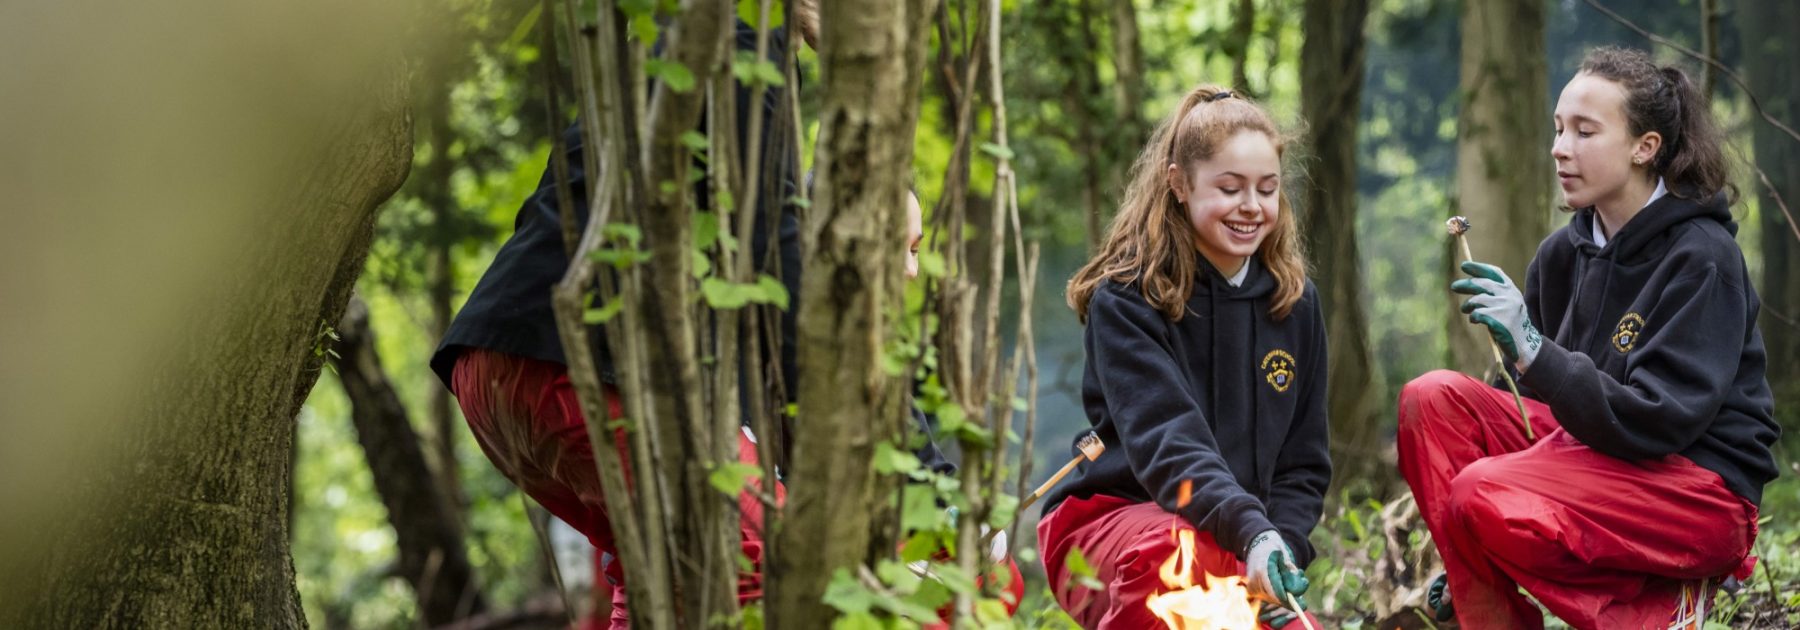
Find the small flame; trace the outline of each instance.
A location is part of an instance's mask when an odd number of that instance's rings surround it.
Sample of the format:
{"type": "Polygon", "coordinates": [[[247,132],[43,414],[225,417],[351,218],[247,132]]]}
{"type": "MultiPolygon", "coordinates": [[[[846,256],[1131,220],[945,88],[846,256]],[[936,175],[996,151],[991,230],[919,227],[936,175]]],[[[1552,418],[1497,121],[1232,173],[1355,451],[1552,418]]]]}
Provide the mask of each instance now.
{"type": "Polygon", "coordinates": [[[1260,604],[1252,602],[1247,585],[1241,576],[1220,577],[1205,573],[1205,587],[1197,586],[1193,580],[1195,549],[1194,529],[1181,528],[1174,531],[1179,548],[1160,568],[1159,574],[1165,586],[1173,590],[1151,596],[1145,601],[1148,608],[1162,620],[1170,630],[1257,630],[1260,604]]]}

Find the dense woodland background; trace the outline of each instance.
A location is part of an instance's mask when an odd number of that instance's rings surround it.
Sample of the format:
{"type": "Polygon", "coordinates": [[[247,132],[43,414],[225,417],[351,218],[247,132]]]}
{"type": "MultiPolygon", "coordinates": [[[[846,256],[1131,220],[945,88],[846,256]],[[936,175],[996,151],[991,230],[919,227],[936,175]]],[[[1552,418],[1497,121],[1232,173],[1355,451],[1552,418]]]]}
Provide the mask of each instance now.
{"type": "MultiPolygon", "coordinates": [[[[1016,435],[1006,457],[1029,453],[1033,485],[1066,460],[1070,441],[1087,424],[1080,410],[1081,329],[1063,301],[1061,286],[1083,260],[1116,204],[1130,160],[1180,93],[1199,81],[1230,84],[1268,104],[1291,126],[1304,176],[1293,181],[1315,277],[1327,301],[1336,478],[1309,599],[1333,623],[1421,627],[1412,611],[1431,573],[1428,548],[1393,465],[1394,400],[1406,381],[1445,365],[1478,374],[1486,368],[1480,336],[1455,315],[1443,218],[1474,216],[1476,256],[1521,274],[1539,239],[1564,222],[1549,160],[1550,109],[1587,48],[1630,45],[1677,63],[1708,85],[1736,161],[1738,237],[1763,300],[1763,329],[1783,439],[1783,477],[1768,489],[1758,553],[1764,559],[1741,594],[1721,598],[1713,619],[1726,627],[1792,627],[1800,623],[1800,235],[1787,208],[1800,204],[1800,87],[1790,66],[1800,56],[1800,7],[1779,0],[1007,0],[998,4],[1002,96],[985,66],[971,76],[988,4],[950,0],[899,15],[926,27],[909,177],[923,200],[937,264],[981,280],[1004,275],[998,335],[986,336],[1011,357],[1021,322],[1031,322],[1034,421],[1006,411],[1016,435]],[[1023,242],[1037,243],[1030,265],[1023,248],[989,260],[983,234],[1015,203],[1023,242]],[[964,234],[937,215],[955,210],[980,255],[958,257],[945,242],[964,234]],[[1036,266],[1035,290],[1023,291],[1018,269],[1036,266]],[[967,117],[971,141],[958,142],[958,121],[967,117]]],[[[37,604],[34,620],[153,620],[159,609],[220,611],[196,626],[437,627],[468,617],[478,627],[547,627],[586,607],[592,560],[581,538],[558,528],[491,467],[425,361],[461,302],[504,242],[520,202],[536,187],[553,139],[574,118],[580,87],[566,32],[543,23],[563,4],[535,0],[449,0],[400,21],[382,15],[388,46],[343,63],[385,68],[316,98],[322,111],[383,113],[351,122],[313,120],[244,150],[319,157],[299,181],[257,189],[283,190],[295,224],[248,226],[262,243],[309,231],[321,242],[291,252],[358,250],[307,275],[315,290],[284,285],[236,293],[231,303],[308,296],[280,313],[230,315],[291,323],[282,332],[144,352],[173,361],[280,355],[290,396],[224,404],[225,414],[276,418],[304,395],[296,422],[269,424],[253,436],[201,424],[171,433],[205,440],[132,444],[123,458],[183,480],[181,455],[204,451],[204,472],[243,466],[259,478],[292,481],[252,502],[220,500],[224,516],[88,517],[72,500],[30,488],[18,496],[26,507],[8,541],[36,541],[60,522],[103,522],[68,529],[123,547],[98,559],[9,544],[0,575],[43,587],[10,595],[37,604]],[[258,559],[208,561],[260,567],[174,604],[128,594],[186,574],[141,568],[205,555],[200,548],[252,547],[258,559]],[[237,533],[192,523],[287,516],[237,533]],[[281,581],[291,574],[301,609],[271,622],[266,609],[289,607],[281,581]],[[86,572],[126,564],[148,573],[91,582],[86,572]],[[156,551],[169,532],[195,530],[184,551],[156,551]],[[328,206],[345,218],[306,222],[302,208],[328,206]],[[352,191],[315,192],[358,177],[382,179],[352,191]],[[287,536],[292,562],[269,536],[287,536]]],[[[1031,533],[1035,508],[1023,513],[1015,547],[1028,578],[1027,601],[1013,622],[1026,627],[1063,627],[1044,594],[1031,533]]],[[[808,165],[828,87],[819,52],[798,52],[808,165]]],[[[235,359],[185,381],[192,399],[216,396],[255,362],[235,359]]],[[[0,471],[44,476],[86,461],[0,463],[0,471]]],[[[249,287],[253,278],[289,277],[269,266],[233,270],[218,286],[249,287]]],[[[24,394],[43,385],[8,366],[0,393],[24,394]]],[[[56,337],[32,346],[28,334],[9,330],[0,345],[54,353],[56,337]]],[[[54,147],[57,140],[9,120],[0,129],[54,147]]],[[[230,498],[257,494],[223,481],[215,493],[230,498]]],[[[186,418],[191,408],[121,413],[186,418]]],[[[246,254],[204,258],[230,271],[246,254]]],[[[909,288],[910,304],[931,299],[931,289],[909,288]]],[[[738,13],[756,22],[756,2],[739,2],[738,13]]],[[[192,219],[183,229],[214,229],[221,223],[192,219]]],[[[93,199],[108,208],[127,205],[127,197],[93,199]]],[[[254,206],[248,191],[227,200],[254,206]]]]}

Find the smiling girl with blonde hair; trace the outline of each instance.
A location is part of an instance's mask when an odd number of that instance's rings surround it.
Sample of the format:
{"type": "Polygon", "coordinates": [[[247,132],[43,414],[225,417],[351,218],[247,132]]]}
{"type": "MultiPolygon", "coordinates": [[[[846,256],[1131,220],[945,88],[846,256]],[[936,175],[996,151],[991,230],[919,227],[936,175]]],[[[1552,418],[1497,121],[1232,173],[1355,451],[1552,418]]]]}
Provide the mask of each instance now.
{"type": "Polygon", "coordinates": [[[1177,550],[1171,527],[1195,531],[1195,567],[1210,574],[1246,576],[1253,597],[1265,604],[1263,621],[1273,628],[1295,623],[1307,584],[1303,571],[1315,554],[1307,537],[1318,521],[1330,475],[1325,398],[1326,342],[1316,289],[1307,281],[1295,218],[1282,190],[1286,138],[1263,107],[1228,89],[1205,84],[1187,92],[1133,166],[1130,186],[1100,250],[1068,283],[1068,302],[1086,326],[1083,401],[1090,422],[1108,450],[1048,496],[1038,531],[1045,567],[1058,602],[1084,627],[1161,627],[1144,600],[1164,588],[1157,568],[1177,550]],[[1066,560],[1076,548],[1091,562],[1105,588],[1091,591],[1079,585],[1066,560]]]}

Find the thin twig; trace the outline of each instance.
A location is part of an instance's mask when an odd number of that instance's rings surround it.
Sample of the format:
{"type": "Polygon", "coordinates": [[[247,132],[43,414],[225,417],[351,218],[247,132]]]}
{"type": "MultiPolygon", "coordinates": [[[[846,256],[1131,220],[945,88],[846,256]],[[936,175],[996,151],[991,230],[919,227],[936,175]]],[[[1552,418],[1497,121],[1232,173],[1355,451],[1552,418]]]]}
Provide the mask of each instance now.
{"type": "MultiPolygon", "coordinates": [[[[1704,63],[1725,76],[1737,85],[1761,118],[1800,143],[1800,133],[1775,118],[1764,109],[1761,102],[1745,80],[1727,65],[1711,57],[1649,31],[1618,14],[1596,0],[1585,0],[1588,4],[1606,16],[1658,44],[1666,46],[1704,63]]],[[[1759,177],[1777,202],[1797,240],[1800,240],[1800,226],[1796,226],[1794,218],[1787,206],[1761,169],[1756,168],[1759,177]]]]}

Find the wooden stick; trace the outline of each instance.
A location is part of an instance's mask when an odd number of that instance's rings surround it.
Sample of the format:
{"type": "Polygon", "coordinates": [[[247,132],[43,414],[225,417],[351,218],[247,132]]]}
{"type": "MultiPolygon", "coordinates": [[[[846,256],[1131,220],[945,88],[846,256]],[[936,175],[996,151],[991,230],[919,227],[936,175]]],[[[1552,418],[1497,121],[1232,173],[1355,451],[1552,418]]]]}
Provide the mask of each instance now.
{"type": "MultiPolygon", "coordinates": [[[[1523,402],[1522,396],[1516,383],[1508,370],[1503,352],[1491,336],[1487,339],[1501,375],[1507,384],[1516,404],[1528,440],[1535,442],[1535,436],[1529,418],[1529,414],[1523,402]]],[[[1464,216],[1454,216],[1446,222],[1446,230],[1456,237],[1466,262],[1473,262],[1472,254],[1466,239],[1466,232],[1473,227],[1471,222],[1464,216]]]]}
{"type": "MultiPolygon", "coordinates": [[[[1090,432],[1076,443],[1080,452],[1021,502],[1014,512],[1014,518],[1038,500],[1078,466],[1082,462],[1096,460],[1105,450],[1105,445],[1094,432],[1090,432]]],[[[994,528],[981,538],[981,544],[984,549],[990,545],[998,533],[1005,528],[994,528]]]]}
{"type": "Polygon", "coordinates": [[[1290,593],[1288,595],[1288,604],[1290,608],[1299,618],[1306,630],[1316,630],[1311,623],[1306,611],[1299,606],[1296,597],[1290,593]]]}

